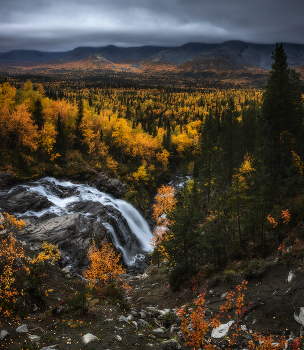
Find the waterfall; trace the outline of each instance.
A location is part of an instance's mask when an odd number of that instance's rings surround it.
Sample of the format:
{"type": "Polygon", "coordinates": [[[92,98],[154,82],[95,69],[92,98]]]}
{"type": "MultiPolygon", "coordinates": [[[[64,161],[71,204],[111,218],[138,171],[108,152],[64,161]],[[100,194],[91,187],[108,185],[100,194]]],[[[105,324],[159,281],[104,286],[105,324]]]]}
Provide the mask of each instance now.
{"type": "Polygon", "coordinates": [[[141,259],[141,254],[137,251],[130,252],[130,239],[129,246],[121,244],[121,241],[126,242],[128,239],[127,235],[132,231],[137,240],[136,244],[141,248],[142,252],[147,252],[151,251],[150,241],[153,236],[146,221],[136,209],[130,204],[122,200],[115,199],[111,195],[101,192],[95,188],[85,184],[75,184],[69,181],[61,181],[51,177],[46,177],[37,181],[19,185],[8,191],[0,193],[3,195],[11,195],[14,191],[22,189],[31,192],[35,193],[47,199],[50,203],[49,207],[41,209],[37,211],[31,210],[27,210],[24,212],[18,212],[10,213],[15,215],[19,218],[35,217],[41,221],[43,218],[56,217],[77,213],[82,215],[94,223],[101,221],[100,216],[96,215],[86,207],[86,203],[90,203],[90,209],[96,206],[108,208],[107,216],[111,219],[106,222],[99,222],[102,226],[112,237],[113,244],[121,251],[125,263],[128,265],[133,265],[136,259],[141,259]],[[125,220],[119,220],[115,214],[118,210],[125,220]],[[118,228],[120,231],[120,239],[116,233],[118,228]],[[111,223],[111,222],[116,222],[116,230],[111,223]],[[111,208],[116,209],[111,211],[111,208]]]}

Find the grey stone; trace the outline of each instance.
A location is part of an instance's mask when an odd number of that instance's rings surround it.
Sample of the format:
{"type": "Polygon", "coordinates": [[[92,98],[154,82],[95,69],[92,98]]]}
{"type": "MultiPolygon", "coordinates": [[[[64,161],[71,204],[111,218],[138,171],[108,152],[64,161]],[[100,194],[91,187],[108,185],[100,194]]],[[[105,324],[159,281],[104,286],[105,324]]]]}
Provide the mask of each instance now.
{"type": "Polygon", "coordinates": [[[181,345],[174,339],[170,339],[170,340],[165,341],[161,343],[161,349],[164,350],[177,350],[181,349],[181,345]]]}
{"type": "Polygon", "coordinates": [[[28,338],[30,341],[35,342],[39,342],[41,339],[41,337],[36,335],[29,335],[28,338]]]}
{"type": "Polygon", "coordinates": [[[16,329],[16,332],[21,333],[27,333],[29,332],[28,328],[26,324],[24,324],[20,326],[16,329]]]}
{"type": "Polygon", "coordinates": [[[83,336],[82,337],[82,341],[84,344],[88,344],[94,342],[98,342],[99,340],[96,336],[90,333],[88,333],[83,336]]]}
{"type": "Polygon", "coordinates": [[[211,335],[212,338],[217,338],[215,339],[221,338],[227,335],[228,331],[229,331],[230,327],[234,322],[235,321],[229,321],[229,322],[225,324],[221,324],[221,325],[213,329],[211,335]]]}
{"type": "Polygon", "coordinates": [[[127,323],[129,322],[128,318],[122,315],[120,317],[119,315],[118,321],[128,322],[127,323]]]}
{"type": "Polygon", "coordinates": [[[60,345],[57,344],[55,344],[53,345],[41,348],[40,350],[54,350],[60,345]]]}
{"type": "Polygon", "coordinates": [[[142,319],[140,319],[137,321],[140,325],[144,326],[148,326],[149,324],[149,323],[142,319]]]}
{"type": "Polygon", "coordinates": [[[164,333],[164,330],[161,328],[156,328],[158,329],[154,329],[153,332],[156,333],[164,333]]]}
{"type": "Polygon", "coordinates": [[[118,179],[109,179],[105,174],[101,173],[98,177],[96,181],[96,187],[101,191],[108,193],[112,195],[116,198],[121,198],[123,197],[126,190],[127,186],[126,184],[122,184],[118,179]]]}
{"type": "Polygon", "coordinates": [[[6,337],[10,334],[5,330],[1,330],[0,335],[0,340],[4,340],[5,338],[6,337]]]}

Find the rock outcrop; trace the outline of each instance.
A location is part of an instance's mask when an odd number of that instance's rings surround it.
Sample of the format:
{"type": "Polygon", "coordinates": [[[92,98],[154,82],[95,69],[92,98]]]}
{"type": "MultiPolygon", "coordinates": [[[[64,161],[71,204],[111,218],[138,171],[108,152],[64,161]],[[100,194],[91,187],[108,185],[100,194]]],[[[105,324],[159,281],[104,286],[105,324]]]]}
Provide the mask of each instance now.
{"type": "MultiPolygon", "coordinates": [[[[62,266],[72,265],[78,272],[88,264],[87,253],[93,239],[97,242],[101,242],[106,238],[112,241],[117,251],[122,253],[123,260],[128,265],[132,265],[137,258],[138,262],[133,269],[135,273],[142,272],[147,266],[148,261],[146,257],[148,254],[143,245],[142,235],[147,234],[145,238],[148,243],[151,233],[148,226],[135,208],[125,202],[116,200],[104,193],[99,192],[96,188],[87,185],[75,184],[50,178],[46,178],[34,183],[19,185],[9,191],[2,192],[0,200],[0,212],[5,211],[11,214],[17,214],[26,224],[22,230],[17,232],[17,238],[39,248],[44,240],[58,246],[62,253],[62,266]]],[[[125,187],[117,180],[111,180],[100,175],[99,185],[105,186],[109,191],[115,192],[116,197],[122,197],[125,187]]]]}
{"type": "Polygon", "coordinates": [[[100,173],[97,178],[96,182],[96,186],[100,191],[108,193],[112,195],[116,198],[121,198],[124,196],[127,186],[126,184],[122,184],[118,179],[111,179],[106,175],[104,173],[100,173]]]}

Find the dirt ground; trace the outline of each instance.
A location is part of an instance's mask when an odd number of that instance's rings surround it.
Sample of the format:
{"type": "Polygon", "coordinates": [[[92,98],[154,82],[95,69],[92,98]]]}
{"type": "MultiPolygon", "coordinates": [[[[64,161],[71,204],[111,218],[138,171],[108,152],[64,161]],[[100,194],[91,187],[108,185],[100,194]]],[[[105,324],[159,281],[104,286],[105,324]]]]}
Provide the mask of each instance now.
{"type": "MultiPolygon", "coordinates": [[[[162,341],[174,338],[182,345],[182,340],[175,329],[170,333],[170,325],[164,333],[158,333],[153,330],[164,326],[164,321],[149,314],[150,307],[161,310],[175,308],[191,302],[201,293],[205,293],[206,307],[215,313],[225,301],[223,294],[231,290],[236,292],[236,287],[246,278],[248,282],[244,300],[246,309],[242,315],[242,321],[249,330],[289,337],[291,333],[299,337],[300,325],[294,318],[294,313],[299,314],[299,309],[304,306],[304,269],[301,263],[295,262],[290,265],[283,260],[274,257],[262,265],[243,271],[239,271],[207,277],[202,277],[198,282],[198,287],[194,294],[190,284],[186,284],[177,292],[172,292],[169,285],[167,275],[164,267],[151,266],[143,276],[125,276],[133,291],[126,296],[131,309],[127,312],[122,311],[119,305],[97,305],[91,308],[91,312],[84,314],[80,312],[58,315],[51,312],[60,301],[72,296],[80,286],[80,282],[76,279],[69,278],[56,266],[51,267],[48,276],[45,280],[45,287],[53,290],[45,300],[46,305],[38,305],[38,309],[27,318],[17,321],[1,319],[0,331],[5,329],[10,335],[0,342],[0,349],[20,350],[24,349],[34,350],[49,346],[59,344],[53,349],[69,349],[73,350],[88,349],[162,349],[162,341]],[[149,325],[140,325],[137,318],[132,318],[137,324],[117,320],[122,315],[126,316],[142,310],[148,313],[144,319],[149,325]],[[88,332],[99,338],[98,342],[84,345],[80,337],[88,332]],[[28,334],[19,334],[14,330],[22,324],[26,324],[29,330],[28,334]],[[37,335],[41,337],[39,344],[33,343],[28,339],[28,335],[37,335]]],[[[177,324],[177,320],[173,320],[171,326],[177,324]]]]}

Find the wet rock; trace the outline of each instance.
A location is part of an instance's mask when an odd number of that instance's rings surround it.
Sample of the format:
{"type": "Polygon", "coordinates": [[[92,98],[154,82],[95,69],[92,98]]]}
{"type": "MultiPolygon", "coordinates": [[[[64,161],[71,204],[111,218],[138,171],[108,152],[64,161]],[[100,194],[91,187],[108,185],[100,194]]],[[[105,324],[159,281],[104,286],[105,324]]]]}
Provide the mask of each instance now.
{"type": "Polygon", "coordinates": [[[93,342],[97,342],[100,340],[97,337],[90,333],[88,333],[83,336],[82,337],[82,341],[84,344],[88,344],[93,342]]]}
{"type": "Polygon", "coordinates": [[[34,192],[28,191],[28,189],[22,186],[18,186],[6,195],[0,198],[0,208],[5,210],[9,212],[18,213],[24,213],[28,211],[38,211],[42,209],[50,207],[52,204],[46,197],[34,192]]]}
{"type": "MultiPolygon", "coordinates": [[[[55,179],[46,178],[39,181],[17,186],[6,193],[1,193],[0,200],[0,209],[4,209],[11,214],[33,212],[21,218],[26,224],[23,229],[17,232],[17,239],[21,240],[32,247],[38,246],[45,241],[57,245],[61,253],[61,266],[74,266],[73,274],[78,274],[89,264],[87,253],[93,238],[100,243],[105,239],[112,241],[118,253],[122,253],[126,265],[133,263],[135,257],[139,257],[131,267],[134,274],[143,273],[149,264],[149,253],[142,250],[142,244],[133,231],[140,229],[144,230],[145,223],[141,221],[140,215],[134,209],[127,207],[120,208],[119,204],[107,196],[100,194],[95,195],[94,190],[89,188],[85,185],[76,185],[69,183],[64,185],[55,179]],[[62,210],[50,201],[44,193],[53,194],[52,201],[57,202],[68,197],[73,197],[69,205],[64,204],[66,214],[62,214],[62,210]],[[34,192],[35,187],[39,193],[34,192]],[[49,206],[52,210],[46,210],[49,206]]],[[[118,181],[107,179],[106,181],[110,186],[121,189],[125,187],[118,181]]],[[[104,183],[105,178],[101,177],[100,182],[104,183]]],[[[71,275],[71,271],[67,272],[71,275]]]]}

